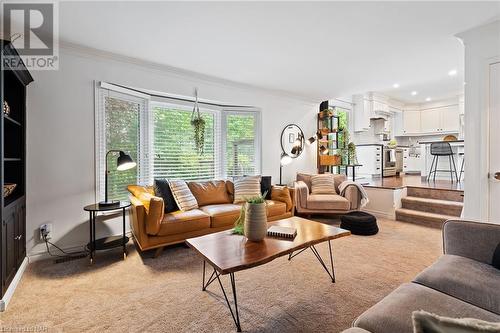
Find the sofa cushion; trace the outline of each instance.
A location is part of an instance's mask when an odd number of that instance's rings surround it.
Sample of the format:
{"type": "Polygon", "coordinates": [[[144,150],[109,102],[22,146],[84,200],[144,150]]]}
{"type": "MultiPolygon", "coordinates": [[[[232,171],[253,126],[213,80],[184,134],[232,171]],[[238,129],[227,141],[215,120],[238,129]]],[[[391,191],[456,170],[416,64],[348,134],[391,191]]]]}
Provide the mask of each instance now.
{"type": "Polygon", "coordinates": [[[164,236],[185,233],[210,228],[210,216],[198,209],[194,209],[187,211],[178,211],[166,214],[161,222],[160,229],[157,235],[160,236],[164,236]]]}
{"type": "Polygon", "coordinates": [[[290,211],[293,205],[293,204],[289,188],[285,186],[273,186],[271,190],[271,200],[282,202],[286,204],[286,211],[290,211]]]}
{"type": "Polygon", "coordinates": [[[453,332],[459,333],[462,332],[473,333],[500,332],[500,323],[495,323],[472,318],[453,318],[440,316],[421,310],[417,311],[414,311],[412,315],[414,326],[414,333],[430,333],[453,332]]]}
{"type": "Polygon", "coordinates": [[[311,190],[311,186],[312,188],[311,181],[311,176],[310,174],[298,173],[297,172],[296,180],[299,181],[303,181],[307,186],[310,194],[311,190]]]}
{"type": "Polygon", "coordinates": [[[308,196],[307,203],[307,209],[330,210],[349,210],[350,204],[348,200],[341,196],[336,194],[312,194],[308,196]]]}
{"type": "Polygon", "coordinates": [[[184,180],[167,180],[174,198],[176,203],[180,210],[184,211],[188,211],[199,207],[197,202],[195,198],[184,180]]]}
{"type": "Polygon", "coordinates": [[[233,200],[235,204],[238,203],[243,202],[250,198],[261,196],[261,186],[260,184],[261,180],[261,176],[243,176],[241,177],[234,177],[233,183],[234,185],[234,198],[233,200]]]}
{"type": "Polygon", "coordinates": [[[272,217],[285,214],[287,210],[287,208],[286,203],[280,201],[272,200],[266,200],[267,206],[266,204],[267,211],[267,215],[268,217],[272,217]]]}
{"type": "Polygon", "coordinates": [[[227,226],[234,224],[237,218],[239,217],[242,206],[237,204],[219,204],[217,205],[210,205],[204,206],[200,208],[203,212],[210,216],[211,220],[211,227],[215,228],[227,226]]]}
{"type": "Polygon", "coordinates": [[[335,187],[334,176],[331,174],[317,174],[319,175],[315,175],[311,176],[311,193],[314,194],[337,194],[335,187]]]}
{"type": "Polygon", "coordinates": [[[264,196],[265,193],[265,199],[271,199],[272,179],[272,177],[270,176],[261,176],[261,180],[260,184],[261,190],[262,195],[264,196]]]}
{"type": "Polygon", "coordinates": [[[440,258],[432,265],[419,274],[413,281],[472,304],[500,315],[500,270],[486,264],[464,257],[453,255],[445,255],[440,258]]]}
{"type": "Polygon", "coordinates": [[[197,182],[188,182],[188,186],[197,201],[199,206],[204,206],[214,204],[222,204],[231,203],[231,198],[226,188],[226,182],[222,180],[213,180],[215,181],[197,182]]]}
{"type": "Polygon", "coordinates": [[[130,193],[137,197],[142,193],[148,193],[154,195],[155,195],[154,187],[150,186],[130,185],[128,185],[127,188],[130,193]]]}
{"type": "Polygon", "coordinates": [[[167,180],[165,179],[155,179],[154,182],[154,191],[156,196],[161,197],[163,198],[164,202],[164,207],[165,213],[168,213],[173,212],[179,210],[179,208],[174,198],[167,180]]]}
{"type": "Polygon", "coordinates": [[[358,327],[352,327],[347,329],[343,331],[341,332],[343,333],[370,333],[370,332],[358,327]]]}
{"type": "Polygon", "coordinates": [[[412,312],[418,310],[423,310],[443,316],[456,317],[470,317],[488,321],[500,321],[500,316],[430,288],[414,283],[407,283],[402,285],[369,309],[356,319],[354,325],[374,333],[385,333],[389,332],[408,333],[413,333],[412,316],[412,312]]]}

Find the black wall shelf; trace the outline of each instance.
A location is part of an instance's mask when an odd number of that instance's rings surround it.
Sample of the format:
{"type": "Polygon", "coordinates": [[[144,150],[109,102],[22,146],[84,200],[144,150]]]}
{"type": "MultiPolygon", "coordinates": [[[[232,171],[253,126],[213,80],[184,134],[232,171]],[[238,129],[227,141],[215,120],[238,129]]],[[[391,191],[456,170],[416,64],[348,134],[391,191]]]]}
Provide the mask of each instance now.
{"type": "Polygon", "coordinates": [[[3,110],[4,100],[8,103],[11,113],[0,118],[1,139],[0,150],[0,182],[3,188],[5,184],[16,184],[15,189],[6,197],[0,196],[0,213],[2,220],[0,231],[1,295],[2,299],[26,256],[26,165],[25,161],[26,151],[26,87],[33,80],[27,69],[23,66],[14,68],[8,68],[9,63],[22,63],[18,53],[9,41],[0,40],[0,64],[6,64],[0,71],[0,102],[3,110]],[[16,62],[4,62],[5,56],[17,58],[16,62]]]}

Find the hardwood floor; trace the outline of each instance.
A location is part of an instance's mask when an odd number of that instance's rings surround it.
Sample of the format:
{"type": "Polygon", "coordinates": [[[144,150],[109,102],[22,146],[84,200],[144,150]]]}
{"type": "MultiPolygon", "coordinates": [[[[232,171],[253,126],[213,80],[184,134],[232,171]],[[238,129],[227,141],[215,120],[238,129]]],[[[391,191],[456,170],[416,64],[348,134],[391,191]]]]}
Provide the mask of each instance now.
{"type": "Polygon", "coordinates": [[[420,175],[405,175],[401,176],[397,176],[380,178],[376,178],[356,179],[359,181],[366,187],[386,188],[391,189],[396,189],[406,187],[411,187],[430,188],[437,189],[452,190],[463,191],[464,183],[463,181],[459,183],[446,180],[427,181],[424,179],[422,179],[420,175]]]}

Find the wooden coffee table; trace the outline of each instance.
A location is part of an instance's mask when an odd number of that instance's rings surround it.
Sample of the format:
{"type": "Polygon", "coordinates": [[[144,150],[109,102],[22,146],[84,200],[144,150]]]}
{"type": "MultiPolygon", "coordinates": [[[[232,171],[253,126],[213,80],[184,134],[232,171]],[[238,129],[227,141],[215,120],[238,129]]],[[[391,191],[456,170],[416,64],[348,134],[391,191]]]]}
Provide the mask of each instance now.
{"type": "Polygon", "coordinates": [[[274,225],[295,227],[298,235],[292,240],[277,238],[267,237],[261,242],[248,242],[244,236],[232,234],[231,230],[219,232],[186,240],[186,243],[203,257],[203,273],[202,288],[203,292],[213,282],[217,280],[227,303],[238,332],[241,332],[241,328],[238,311],[235,280],[234,273],[267,263],[279,257],[288,255],[288,261],[305,250],[310,249],[328,274],[333,284],[335,280],[331,240],[350,235],[349,231],[332,226],[298,217],[293,217],[268,223],[268,226],[274,225]],[[328,241],[331,272],[314,245],[328,241]],[[230,303],[219,276],[229,274],[234,302],[234,311],[230,303]],[[205,271],[206,261],[213,267],[213,271],[207,282],[205,282],[205,271]]]}

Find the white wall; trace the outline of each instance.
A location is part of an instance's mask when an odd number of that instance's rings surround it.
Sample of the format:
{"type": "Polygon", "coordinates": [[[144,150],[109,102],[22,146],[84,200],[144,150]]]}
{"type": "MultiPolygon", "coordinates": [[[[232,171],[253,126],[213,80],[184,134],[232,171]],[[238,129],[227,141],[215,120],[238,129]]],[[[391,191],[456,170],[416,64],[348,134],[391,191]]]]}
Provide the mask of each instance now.
{"type": "MultiPolygon", "coordinates": [[[[53,223],[53,241],[65,248],[69,248],[84,245],[88,240],[88,214],[83,211],[83,205],[95,202],[94,105],[94,81],[104,81],[182,95],[192,95],[194,87],[198,87],[201,98],[260,107],[262,111],[262,174],[273,176],[273,181],[278,184],[280,148],[279,140],[282,128],[289,123],[296,123],[303,129],[306,138],[314,133],[319,104],[312,101],[306,101],[281,93],[224,81],[169,68],[162,67],[104,53],[66,46],[61,49],[59,71],[33,71],[34,82],[28,87],[27,174],[27,250],[29,255],[43,253],[46,249],[38,240],[38,229],[40,224],[53,223]]],[[[307,146],[305,152],[290,165],[283,168],[284,182],[293,181],[296,171],[312,172],[316,171],[315,146],[307,146]]],[[[121,232],[120,224],[109,220],[106,224],[98,223],[97,234],[117,234],[121,232]]]]}
{"type": "MultiPolygon", "coordinates": [[[[488,136],[489,128],[488,123],[489,101],[489,64],[500,61],[500,20],[475,28],[457,35],[465,44],[465,111],[464,115],[466,144],[465,161],[464,207],[463,218],[485,221],[488,219],[489,186],[488,181],[488,151],[489,147],[488,136]]],[[[493,143],[498,146],[498,142],[493,143]]]]}

